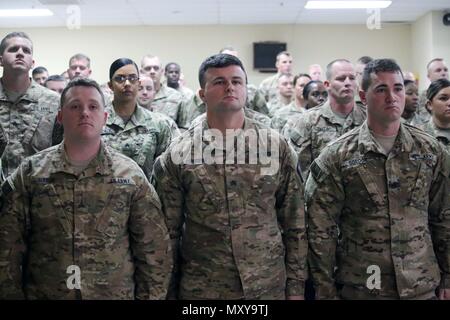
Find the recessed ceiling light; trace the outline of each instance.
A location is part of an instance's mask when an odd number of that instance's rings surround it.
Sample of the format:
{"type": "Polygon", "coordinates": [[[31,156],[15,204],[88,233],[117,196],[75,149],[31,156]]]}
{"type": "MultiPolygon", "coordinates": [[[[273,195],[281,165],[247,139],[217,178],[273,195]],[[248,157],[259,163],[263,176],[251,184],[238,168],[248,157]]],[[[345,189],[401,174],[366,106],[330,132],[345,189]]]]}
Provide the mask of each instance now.
{"type": "Polygon", "coordinates": [[[305,6],[305,9],[367,9],[382,8],[386,8],[391,5],[392,1],[308,1],[305,6]]]}
{"type": "Polygon", "coordinates": [[[0,17],[25,17],[44,16],[52,16],[53,12],[47,9],[1,9],[0,12],[0,17]]]}

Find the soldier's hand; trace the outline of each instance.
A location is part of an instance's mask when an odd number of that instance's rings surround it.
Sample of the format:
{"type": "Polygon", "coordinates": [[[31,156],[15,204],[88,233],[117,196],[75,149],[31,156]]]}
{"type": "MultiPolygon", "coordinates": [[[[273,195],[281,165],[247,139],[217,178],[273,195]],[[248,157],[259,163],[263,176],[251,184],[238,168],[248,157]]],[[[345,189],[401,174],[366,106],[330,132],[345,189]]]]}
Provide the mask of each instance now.
{"type": "Polygon", "coordinates": [[[450,289],[440,289],[439,292],[439,300],[450,300],[450,289]]]}

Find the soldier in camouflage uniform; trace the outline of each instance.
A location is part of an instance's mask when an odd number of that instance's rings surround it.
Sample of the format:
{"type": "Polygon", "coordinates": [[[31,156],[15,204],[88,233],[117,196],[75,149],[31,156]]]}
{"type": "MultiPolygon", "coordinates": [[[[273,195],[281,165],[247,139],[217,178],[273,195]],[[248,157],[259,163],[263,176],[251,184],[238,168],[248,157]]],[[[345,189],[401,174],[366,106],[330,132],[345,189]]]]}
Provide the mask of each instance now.
{"type": "Polygon", "coordinates": [[[277,91],[278,79],[282,73],[292,73],[293,63],[292,57],[290,53],[286,51],[281,51],[283,52],[278,53],[276,57],[276,64],[277,72],[276,74],[265,79],[261,82],[258,89],[261,94],[268,103],[277,96],[277,91]]]}
{"type": "Polygon", "coordinates": [[[420,128],[422,129],[437,139],[448,153],[450,156],[450,81],[446,79],[439,79],[431,83],[427,91],[427,107],[431,112],[432,116],[430,120],[420,128]]]}
{"type": "Polygon", "coordinates": [[[207,118],[193,126],[171,145],[156,162],[154,168],[154,182],[162,203],[173,245],[176,260],[171,289],[171,296],[186,299],[301,299],[304,291],[306,245],[302,193],[302,188],[292,154],[286,141],[274,131],[246,118],[243,111],[246,99],[246,75],[240,59],[226,54],[218,54],[205,60],[200,68],[199,75],[201,88],[200,95],[207,105],[207,118]],[[258,161],[252,162],[245,159],[261,159],[265,154],[276,168],[268,172],[269,167],[258,161]],[[235,142],[244,140],[243,144],[235,154],[235,142]],[[244,135],[252,132],[256,140],[244,139],[244,135]],[[269,152],[265,147],[254,151],[255,145],[271,147],[269,152]],[[244,158],[240,163],[235,157],[244,158]],[[212,139],[213,131],[217,135],[212,139]]]}
{"type": "MultiPolygon", "coordinates": [[[[427,65],[427,77],[431,83],[439,79],[449,79],[449,73],[448,68],[443,58],[433,58],[427,65]]],[[[424,90],[420,96],[419,101],[419,107],[415,124],[421,126],[428,122],[431,117],[430,111],[426,109],[427,99],[427,90],[424,90]]]]}
{"type": "Polygon", "coordinates": [[[321,106],[308,110],[303,116],[292,119],[294,123],[288,121],[283,131],[289,141],[296,151],[299,158],[300,165],[305,181],[309,171],[309,167],[312,162],[326,145],[346,132],[361,125],[364,121],[366,117],[364,110],[355,106],[354,100],[354,96],[356,88],[355,74],[353,66],[348,60],[342,59],[337,59],[328,64],[326,73],[327,79],[325,82],[328,92],[329,99],[321,106]]]}
{"type": "Polygon", "coordinates": [[[104,107],[104,99],[98,84],[91,80],[81,78],[72,81],[63,92],[58,120],[65,126],[64,142],[25,159],[5,182],[2,187],[5,197],[0,216],[0,299],[162,299],[166,297],[172,261],[169,238],[158,196],[140,168],[130,159],[104,145],[101,141],[100,134],[107,117],[104,107]]]}
{"type": "Polygon", "coordinates": [[[271,118],[275,112],[288,105],[293,101],[295,96],[294,91],[293,78],[294,78],[292,74],[282,73],[278,79],[277,90],[277,97],[273,99],[268,103],[269,115],[271,118]]]}
{"type": "Polygon", "coordinates": [[[193,90],[190,89],[184,86],[181,86],[180,83],[181,68],[179,64],[174,62],[173,62],[166,64],[166,65],[164,69],[164,75],[166,79],[166,83],[167,87],[171,88],[177,91],[183,95],[185,101],[190,100],[194,94],[193,90]]]}
{"type": "Polygon", "coordinates": [[[141,65],[141,74],[151,77],[154,83],[154,88],[156,92],[153,101],[151,105],[152,111],[163,113],[173,119],[178,125],[179,119],[179,114],[186,104],[185,99],[181,93],[174,89],[169,87],[161,82],[161,78],[164,72],[161,62],[157,56],[147,55],[142,58],[141,65]]]}
{"type": "Polygon", "coordinates": [[[417,112],[418,112],[419,101],[418,88],[414,81],[408,80],[404,80],[405,92],[405,107],[402,116],[401,121],[416,126],[418,122],[418,116],[417,112]]]}
{"type": "Polygon", "coordinates": [[[1,180],[11,174],[25,157],[51,146],[52,132],[58,108],[59,95],[54,92],[43,87],[30,79],[29,72],[33,65],[33,45],[30,39],[24,32],[14,32],[7,35],[0,43],[0,63],[3,68],[3,75],[0,82],[0,125],[7,145],[1,157],[2,167],[1,180]]]}
{"type": "Polygon", "coordinates": [[[102,138],[106,144],[134,160],[143,170],[149,179],[150,178],[154,161],[169,145],[173,137],[178,136],[179,132],[177,127],[173,120],[163,114],[152,112],[137,105],[136,100],[139,83],[139,72],[137,66],[132,60],[125,58],[120,58],[113,62],[110,68],[110,80],[109,85],[114,93],[114,98],[111,104],[107,105],[106,111],[110,114],[102,133],[102,138]]]}
{"type": "Polygon", "coordinates": [[[450,217],[448,188],[450,159],[436,140],[416,127],[401,123],[400,118],[404,107],[405,97],[403,79],[400,67],[392,60],[384,59],[371,61],[364,70],[362,88],[369,118],[362,125],[329,144],[311,166],[311,172],[305,185],[309,248],[308,260],[318,299],[436,299],[435,290],[440,287],[440,299],[450,299],[450,248],[447,244],[450,239],[450,217]]]}
{"type": "Polygon", "coordinates": [[[155,95],[155,91],[153,81],[150,77],[141,75],[139,79],[139,87],[138,91],[137,100],[138,104],[146,109],[151,111],[151,104],[153,101],[155,95]]]}

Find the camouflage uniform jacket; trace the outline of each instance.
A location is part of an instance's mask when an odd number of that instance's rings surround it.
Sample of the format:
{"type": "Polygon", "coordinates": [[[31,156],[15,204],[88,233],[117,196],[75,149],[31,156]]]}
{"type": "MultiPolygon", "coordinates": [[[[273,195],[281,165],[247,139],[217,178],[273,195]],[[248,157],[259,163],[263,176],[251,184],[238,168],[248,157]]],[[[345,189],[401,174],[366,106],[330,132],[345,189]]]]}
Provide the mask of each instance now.
{"type": "Polygon", "coordinates": [[[25,93],[16,102],[12,102],[7,98],[0,80],[0,125],[4,134],[4,139],[8,142],[1,158],[4,176],[6,177],[16,169],[24,158],[46,148],[51,147],[52,133],[59,105],[59,95],[52,91],[32,81],[30,86],[25,93]]]}
{"type": "Polygon", "coordinates": [[[276,111],[273,116],[271,120],[271,127],[279,132],[281,132],[286,123],[290,118],[295,117],[304,113],[307,110],[304,108],[298,108],[294,100],[289,105],[281,108],[276,111]]]}
{"type": "Polygon", "coordinates": [[[246,106],[251,109],[258,112],[262,113],[266,115],[269,115],[269,110],[267,106],[267,103],[264,97],[260,91],[259,91],[255,85],[251,84],[247,84],[247,102],[246,106]]]}
{"type": "MultiPolygon", "coordinates": [[[[183,299],[284,299],[286,295],[303,295],[306,263],[306,245],[302,187],[290,149],[286,141],[271,129],[245,118],[244,130],[258,134],[258,143],[262,146],[267,145],[266,141],[276,141],[277,153],[257,152],[258,157],[267,156],[279,166],[269,174],[262,169],[267,167],[260,164],[239,164],[235,161],[224,161],[224,154],[237,155],[232,151],[216,144],[207,133],[208,127],[205,119],[182,134],[155,163],[153,180],[162,203],[174,250],[178,270],[175,270],[172,283],[173,295],[183,299]],[[216,162],[207,164],[199,152],[216,156],[216,162]],[[183,152],[189,161],[178,161],[179,152],[183,152]]],[[[249,150],[248,138],[244,140],[246,150],[237,151],[239,156],[257,156],[249,150]]]]}
{"type": "MultiPolygon", "coordinates": [[[[267,116],[263,114],[253,110],[246,107],[244,107],[244,111],[245,117],[250,119],[256,122],[261,125],[265,126],[268,128],[270,128],[271,119],[267,116]]],[[[205,120],[206,118],[206,112],[204,112],[204,113],[196,117],[191,123],[190,127],[196,126],[199,123],[205,120]]]]}
{"type": "Polygon", "coordinates": [[[178,130],[172,120],[167,119],[165,115],[150,111],[136,105],[136,109],[131,118],[127,123],[114,111],[114,108],[111,103],[106,109],[109,115],[106,125],[103,129],[102,136],[103,141],[109,146],[134,160],[143,170],[147,177],[150,178],[154,161],[169,145],[173,137],[179,135],[178,130]]]}
{"type": "Polygon", "coordinates": [[[426,91],[425,89],[419,97],[419,104],[417,112],[416,110],[416,115],[412,124],[416,126],[421,126],[425,124],[430,120],[431,116],[430,111],[429,113],[426,107],[426,105],[427,100],[428,100],[426,96],[427,90],[426,91]]]}
{"type": "Polygon", "coordinates": [[[277,73],[273,75],[264,79],[260,84],[259,88],[258,89],[259,93],[265,98],[266,102],[268,102],[277,97],[277,91],[278,79],[280,75],[281,74],[277,73]]]}
{"type": "Polygon", "coordinates": [[[365,111],[355,105],[352,112],[348,116],[343,127],[332,110],[329,101],[319,107],[311,109],[305,112],[303,116],[295,118],[296,122],[288,129],[288,140],[296,151],[299,158],[299,162],[305,182],[309,171],[309,167],[313,160],[318,157],[320,152],[327,144],[340,136],[356,127],[360,126],[364,121],[366,117],[365,111]]]}
{"type": "Polygon", "coordinates": [[[384,299],[420,299],[436,297],[434,291],[439,284],[443,272],[443,285],[450,289],[450,249],[448,245],[450,238],[450,217],[448,188],[450,160],[437,141],[421,130],[406,124],[402,124],[391,152],[386,157],[370,132],[366,121],[362,126],[351,131],[328,145],[311,165],[311,172],[305,185],[305,195],[310,252],[308,259],[318,298],[331,299],[337,296],[336,284],[342,285],[341,298],[384,299]],[[381,288],[369,290],[366,286],[369,275],[368,266],[379,266],[380,272],[381,288]]]}
{"type": "Polygon", "coordinates": [[[2,189],[7,191],[0,218],[0,298],[57,299],[162,299],[166,297],[172,262],[168,233],[161,210],[159,198],[141,170],[132,160],[102,145],[99,154],[78,177],[69,163],[62,144],[45,150],[24,160],[17,170],[5,182],[2,189]],[[67,268],[72,265],[78,266],[80,270],[81,289],[69,289],[67,268]]]}
{"type": "Polygon", "coordinates": [[[180,129],[188,129],[195,118],[206,112],[206,105],[196,93],[186,104],[185,108],[183,108],[180,112],[179,120],[178,125],[180,129]]]}
{"type": "Polygon", "coordinates": [[[426,124],[420,127],[420,128],[434,137],[440,142],[449,155],[450,155],[450,130],[448,129],[443,129],[436,126],[432,118],[426,123],[426,124]]]}
{"type": "Polygon", "coordinates": [[[185,100],[183,95],[175,89],[168,87],[164,84],[161,84],[160,89],[156,94],[151,104],[152,111],[162,113],[168,116],[174,120],[178,124],[179,114],[181,109],[185,107],[184,99],[185,100]]]}

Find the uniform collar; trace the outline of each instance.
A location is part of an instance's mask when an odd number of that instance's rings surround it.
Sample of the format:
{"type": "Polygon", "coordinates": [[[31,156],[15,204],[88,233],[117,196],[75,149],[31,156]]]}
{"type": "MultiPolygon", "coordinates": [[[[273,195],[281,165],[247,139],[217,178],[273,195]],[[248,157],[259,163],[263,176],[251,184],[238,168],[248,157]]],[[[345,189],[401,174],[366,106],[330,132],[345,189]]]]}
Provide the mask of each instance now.
{"type": "MultiPolygon", "coordinates": [[[[20,100],[24,100],[32,103],[36,103],[41,95],[44,88],[40,85],[30,78],[31,82],[30,85],[26,91],[19,99],[20,102],[20,100]]],[[[3,86],[2,81],[0,81],[0,101],[6,101],[11,102],[6,95],[5,90],[3,86]]]]}
{"type": "MultiPolygon", "coordinates": [[[[364,112],[355,104],[352,110],[345,120],[346,124],[349,122],[355,126],[359,126],[364,122],[365,118],[364,112]]],[[[332,111],[330,103],[328,99],[323,105],[319,107],[321,111],[320,114],[323,118],[325,118],[330,122],[334,124],[339,124],[342,122],[337,119],[338,116],[332,111]]]]}
{"type": "MultiPolygon", "coordinates": [[[[83,171],[86,176],[95,176],[96,174],[104,176],[106,175],[110,175],[112,171],[112,157],[110,152],[107,148],[102,141],[100,147],[100,149],[97,155],[88,165],[83,171]]],[[[69,163],[67,155],[65,151],[64,145],[64,141],[58,145],[56,150],[55,155],[52,159],[51,165],[48,171],[50,175],[58,173],[66,173],[74,175],[77,175],[73,169],[72,165],[69,163]]]]}
{"type": "Polygon", "coordinates": [[[136,104],[136,106],[135,110],[131,116],[130,120],[126,123],[124,121],[115,111],[113,104],[113,100],[107,105],[106,110],[109,114],[108,116],[107,125],[116,125],[123,129],[124,129],[131,123],[134,127],[138,126],[142,126],[145,118],[144,109],[140,106],[136,104]]]}

